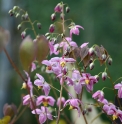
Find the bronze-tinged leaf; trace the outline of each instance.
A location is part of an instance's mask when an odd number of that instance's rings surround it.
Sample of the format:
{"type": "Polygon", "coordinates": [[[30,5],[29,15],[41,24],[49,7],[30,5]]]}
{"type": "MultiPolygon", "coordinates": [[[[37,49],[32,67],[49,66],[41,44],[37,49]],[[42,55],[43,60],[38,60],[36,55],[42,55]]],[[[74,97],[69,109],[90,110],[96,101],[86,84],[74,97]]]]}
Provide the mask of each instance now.
{"type": "Polygon", "coordinates": [[[69,57],[72,58],[76,59],[80,57],[80,48],[78,47],[76,48],[69,53],[69,57]]]}
{"type": "Polygon", "coordinates": [[[20,60],[24,70],[28,72],[32,62],[34,61],[35,57],[35,48],[33,40],[29,37],[31,36],[27,36],[22,42],[20,46],[19,54],[20,56],[20,60]]]}
{"type": "Polygon", "coordinates": [[[10,39],[10,35],[9,31],[4,29],[1,27],[0,28],[0,52],[3,48],[4,47],[8,44],[8,43],[10,39]]]}
{"type": "Polygon", "coordinates": [[[95,46],[95,51],[96,55],[99,59],[100,65],[103,65],[106,60],[108,57],[108,53],[106,49],[102,46],[101,47],[97,46],[95,46]],[[102,57],[103,53],[104,54],[106,55],[106,59],[104,61],[102,57]]]}
{"type": "Polygon", "coordinates": [[[38,37],[35,43],[36,47],[36,58],[39,63],[41,63],[43,59],[44,60],[45,59],[49,52],[49,50],[48,41],[44,35],[42,35],[38,37]]]}
{"type": "Polygon", "coordinates": [[[80,48],[80,54],[81,62],[88,54],[89,48],[86,46],[82,47],[84,48],[80,48]]]}
{"type": "Polygon", "coordinates": [[[87,67],[89,64],[90,60],[90,56],[87,54],[83,60],[84,67],[87,67]]]}

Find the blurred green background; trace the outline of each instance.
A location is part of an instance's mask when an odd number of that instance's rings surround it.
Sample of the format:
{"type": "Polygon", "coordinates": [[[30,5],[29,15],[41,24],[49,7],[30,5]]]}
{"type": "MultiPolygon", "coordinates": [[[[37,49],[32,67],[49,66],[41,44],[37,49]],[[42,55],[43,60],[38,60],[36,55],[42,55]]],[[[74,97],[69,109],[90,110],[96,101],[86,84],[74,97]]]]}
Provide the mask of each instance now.
{"type": "MultiPolygon", "coordinates": [[[[71,10],[69,14],[66,14],[66,18],[71,18],[75,23],[84,27],[84,31],[80,30],[80,36],[73,36],[73,40],[77,42],[80,45],[85,42],[89,42],[89,47],[95,44],[102,45],[105,47],[113,59],[112,66],[109,66],[109,70],[114,81],[119,77],[122,76],[122,68],[121,70],[122,64],[122,0],[76,0],[78,1],[72,0],[64,0],[63,2],[68,4],[71,10]]],[[[49,26],[52,22],[50,19],[50,15],[54,12],[54,8],[59,1],[60,0],[17,0],[19,1],[13,0],[8,1],[6,0],[0,0],[0,26],[4,27],[4,28],[9,30],[11,35],[11,39],[9,44],[7,48],[11,57],[15,63],[20,69],[22,72],[22,68],[19,61],[19,55],[18,53],[19,45],[21,42],[21,37],[20,35],[24,28],[20,31],[17,30],[17,26],[21,21],[21,19],[12,17],[9,16],[8,12],[14,5],[19,6],[28,12],[32,20],[39,20],[42,25],[42,30],[35,29],[41,34],[45,34],[48,30],[49,26]]],[[[0,118],[2,118],[2,107],[5,102],[12,103],[19,104],[21,100],[21,94],[24,92],[20,90],[22,81],[11,66],[2,51],[0,54],[0,79],[1,77],[0,84],[0,100],[1,104],[0,105],[0,118]]],[[[99,84],[95,85],[94,92],[97,89],[101,89],[105,86],[112,87],[111,82],[107,79],[104,83],[101,79],[99,84]]],[[[32,119],[27,119],[30,114],[26,114],[21,121],[16,124],[33,124],[32,119]]],[[[109,90],[105,90],[105,96],[109,101],[114,101],[114,95],[113,91],[109,90]]],[[[99,63],[96,62],[95,68],[91,72],[93,75],[105,70],[103,65],[103,67],[99,67],[99,63]]],[[[34,35],[30,32],[32,31],[27,31],[27,35],[28,34],[34,35]]]]}

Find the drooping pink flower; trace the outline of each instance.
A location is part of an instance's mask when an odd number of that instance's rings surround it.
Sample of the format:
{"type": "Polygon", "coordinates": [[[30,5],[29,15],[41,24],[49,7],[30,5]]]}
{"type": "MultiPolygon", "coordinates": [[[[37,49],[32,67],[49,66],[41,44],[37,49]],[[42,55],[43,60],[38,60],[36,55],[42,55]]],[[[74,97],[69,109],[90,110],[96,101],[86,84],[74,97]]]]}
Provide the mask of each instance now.
{"type": "Polygon", "coordinates": [[[103,102],[104,96],[104,92],[99,90],[93,94],[92,97],[92,98],[96,99],[101,102],[102,100],[103,102]]]}
{"type": "Polygon", "coordinates": [[[70,32],[70,36],[72,39],[72,34],[79,35],[79,28],[83,29],[84,31],[84,28],[82,26],[78,25],[74,25],[72,26],[71,27],[70,32]]]}
{"type": "Polygon", "coordinates": [[[50,91],[50,87],[48,83],[46,82],[45,81],[43,77],[39,74],[36,74],[36,76],[40,79],[36,79],[34,82],[35,85],[38,86],[39,90],[41,87],[43,89],[46,96],[48,96],[48,95],[50,91]]]}
{"type": "Polygon", "coordinates": [[[121,98],[122,98],[122,82],[117,84],[114,86],[114,89],[118,89],[118,97],[121,98]]]}
{"type": "Polygon", "coordinates": [[[36,107],[34,106],[35,104],[36,99],[35,99],[33,95],[27,94],[29,95],[27,95],[23,97],[23,102],[22,100],[24,106],[25,105],[29,105],[30,108],[33,109],[36,107]]]}
{"type": "Polygon", "coordinates": [[[60,3],[58,3],[54,9],[54,11],[59,13],[62,12],[62,4],[60,3]]]}
{"type": "Polygon", "coordinates": [[[52,120],[53,120],[52,116],[47,107],[41,106],[41,109],[36,109],[32,111],[32,114],[38,114],[39,116],[39,120],[40,124],[46,123],[45,122],[47,119],[52,120]]]}
{"type": "Polygon", "coordinates": [[[42,95],[38,97],[36,103],[37,106],[41,104],[42,102],[44,106],[47,106],[48,104],[52,106],[54,105],[55,101],[55,99],[51,96],[46,96],[42,95]]]}
{"type": "Polygon", "coordinates": [[[107,104],[103,106],[104,113],[105,111],[108,115],[112,115],[112,119],[115,120],[118,118],[119,118],[122,123],[122,111],[118,109],[117,109],[115,105],[111,103],[112,104],[107,104]]]}
{"type": "Polygon", "coordinates": [[[64,108],[68,103],[70,105],[69,109],[72,110],[70,109],[75,109],[79,112],[78,113],[80,117],[81,111],[79,105],[81,105],[82,104],[80,100],[78,99],[68,99],[64,104],[64,108]]]}

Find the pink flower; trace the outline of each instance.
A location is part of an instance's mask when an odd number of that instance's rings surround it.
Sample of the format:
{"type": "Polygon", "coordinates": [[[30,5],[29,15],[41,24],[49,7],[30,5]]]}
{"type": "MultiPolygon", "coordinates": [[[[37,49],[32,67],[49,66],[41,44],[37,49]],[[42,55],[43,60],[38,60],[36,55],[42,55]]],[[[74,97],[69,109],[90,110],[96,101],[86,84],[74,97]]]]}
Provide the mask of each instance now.
{"type": "MultiPolygon", "coordinates": [[[[65,102],[65,98],[63,97],[61,97],[61,105],[63,106],[65,102]]],[[[60,98],[58,98],[57,101],[57,105],[59,108],[60,102],[60,98]]]]}
{"type": "Polygon", "coordinates": [[[79,35],[79,28],[83,29],[84,31],[84,28],[82,26],[78,25],[73,25],[72,27],[71,25],[70,33],[70,37],[72,37],[72,34],[79,35]]]}
{"type": "Polygon", "coordinates": [[[47,106],[48,104],[52,106],[54,105],[55,101],[56,100],[52,97],[50,96],[46,96],[42,95],[38,97],[36,103],[37,106],[41,104],[42,102],[44,106],[47,106]]]}
{"type": "Polygon", "coordinates": [[[122,111],[118,109],[117,109],[115,105],[111,103],[112,104],[107,104],[103,106],[103,110],[109,115],[112,115],[112,119],[115,120],[118,118],[119,118],[122,123],[122,111]]]}
{"type": "Polygon", "coordinates": [[[39,74],[36,74],[36,76],[40,79],[36,79],[34,82],[34,84],[38,86],[39,90],[41,87],[43,89],[46,96],[48,96],[49,92],[50,92],[50,88],[49,84],[45,82],[44,78],[39,74]]]}
{"type": "Polygon", "coordinates": [[[99,101],[103,101],[104,97],[104,92],[99,90],[93,94],[92,97],[93,98],[98,100],[99,101]]]}
{"type": "Polygon", "coordinates": [[[41,109],[36,109],[32,111],[32,114],[38,114],[39,116],[39,120],[40,124],[46,123],[45,122],[48,118],[49,120],[53,120],[52,116],[48,109],[46,108],[48,107],[45,107],[41,106],[41,109]]]}
{"type": "Polygon", "coordinates": [[[82,73],[82,76],[80,81],[82,85],[86,86],[86,88],[88,92],[93,91],[93,85],[97,82],[97,78],[96,80],[95,76],[92,76],[88,73],[82,73]]]}
{"type": "Polygon", "coordinates": [[[72,74],[72,80],[74,85],[74,89],[78,95],[79,94],[80,94],[82,90],[82,86],[80,82],[81,76],[79,71],[78,70],[74,70],[72,74]]]}
{"type": "Polygon", "coordinates": [[[64,108],[68,103],[70,105],[69,109],[75,109],[79,112],[78,113],[80,117],[81,111],[79,105],[80,104],[82,104],[80,100],[78,99],[71,99],[67,100],[64,104],[64,108]]]}
{"type": "Polygon", "coordinates": [[[117,84],[113,87],[116,89],[118,89],[118,97],[121,98],[122,98],[122,82],[117,84]]]}
{"type": "Polygon", "coordinates": [[[23,105],[29,105],[31,109],[32,109],[36,108],[32,105],[35,104],[35,98],[33,97],[34,96],[29,94],[23,97],[23,105]],[[32,102],[33,102],[33,103],[32,104],[32,102]]]}

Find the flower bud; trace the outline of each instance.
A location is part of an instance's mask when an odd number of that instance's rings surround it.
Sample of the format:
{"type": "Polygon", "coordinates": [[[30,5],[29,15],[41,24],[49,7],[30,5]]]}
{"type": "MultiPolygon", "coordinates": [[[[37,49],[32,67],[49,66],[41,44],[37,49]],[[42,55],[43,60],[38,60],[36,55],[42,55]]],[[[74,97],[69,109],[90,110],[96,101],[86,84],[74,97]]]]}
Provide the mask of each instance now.
{"type": "Polygon", "coordinates": [[[47,36],[51,33],[46,33],[45,36],[47,36]]]}
{"type": "Polygon", "coordinates": [[[24,39],[26,35],[26,32],[24,30],[21,34],[22,39],[24,39]]]}
{"type": "Polygon", "coordinates": [[[13,9],[15,12],[19,7],[18,6],[14,6],[13,9]]]}
{"type": "Polygon", "coordinates": [[[88,107],[87,110],[88,112],[92,112],[92,108],[90,107],[88,107]]]}
{"type": "Polygon", "coordinates": [[[54,21],[56,18],[56,14],[54,12],[51,16],[51,20],[54,21]]]}
{"type": "Polygon", "coordinates": [[[62,12],[60,15],[60,19],[64,20],[62,19],[64,19],[64,14],[62,12]]]}
{"type": "Polygon", "coordinates": [[[106,54],[102,54],[102,60],[105,61],[106,59],[106,54]]]}
{"type": "Polygon", "coordinates": [[[87,111],[85,108],[82,112],[83,116],[84,115],[88,112],[87,111]]]}
{"type": "Polygon", "coordinates": [[[91,47],[88,52],[91,57],[94,53],[94,49],[95,48],[91,47]]]}
{"type": "Polygon", "coordinates": [[[25,20],[25,16],[24,13],[21,17],[21,20],[25,20]]]}
{"type": "Polygon", "coordinates": [[[102,80],[105,81],[107,77],[107,73],[105,72],[103,72],[102,75],[102,80]]]}
{"type": "Polygon", "coordinates": [[[53,33],[55,29],[55,25],[53,24],[51,24],[49,28],[49,32],[52,33],[53,33]]]}
{"type": "Polygon", "coordinates": [[[21,28],[21,24],[19,24],[17,28],[19,31],[21,28]]]}
{"type": "Polygon", "coordinates": [[[99,76],[97,75],[95,75],[96,80],[99,81],[99,76]]]}
{"type": "Polygon", "coordinates": [[[54,11],[59,13],[62,12],[62,4],[60,3],[58,3],[54,9],[54,11]]]}
{"type": "Polygon", "coordinates": [[[27,19],[28,21],[28,13],[25,13],[24,17],[26,21],[27,19]]]}
{"type": "Polygon", "coordinates": [[[113,58],[108,58],[108,64],[111,65],[113,60],[111,59],[113,58]]]}
{"type": "Polygon", "coordinates": [[[90,63],[89,67],[91,71],[94,67],[94,63],[92,63],[94,62],[90,63]]]}
{"type": "Polygon", "coordinates": [[[20,14],[18,12],[15,16],[16,18],[20,16],[20,14]]]}
{"type": "Polygon", "coordinates": [[[40,30],[41,28],[41,23],[37,23],[37,26],[40,30]]]}
{"type": "Polygon", "coordinates": [[[70,9],[67,5],[66,9],[66,13],[69,13],[70,9]]]}
{"type": "Polygon", "coordinates": [[[13,10],[9,10],[9,12],[8,12],[10,15],[11,16],[15,15],[14,14],[13,10]]]}

